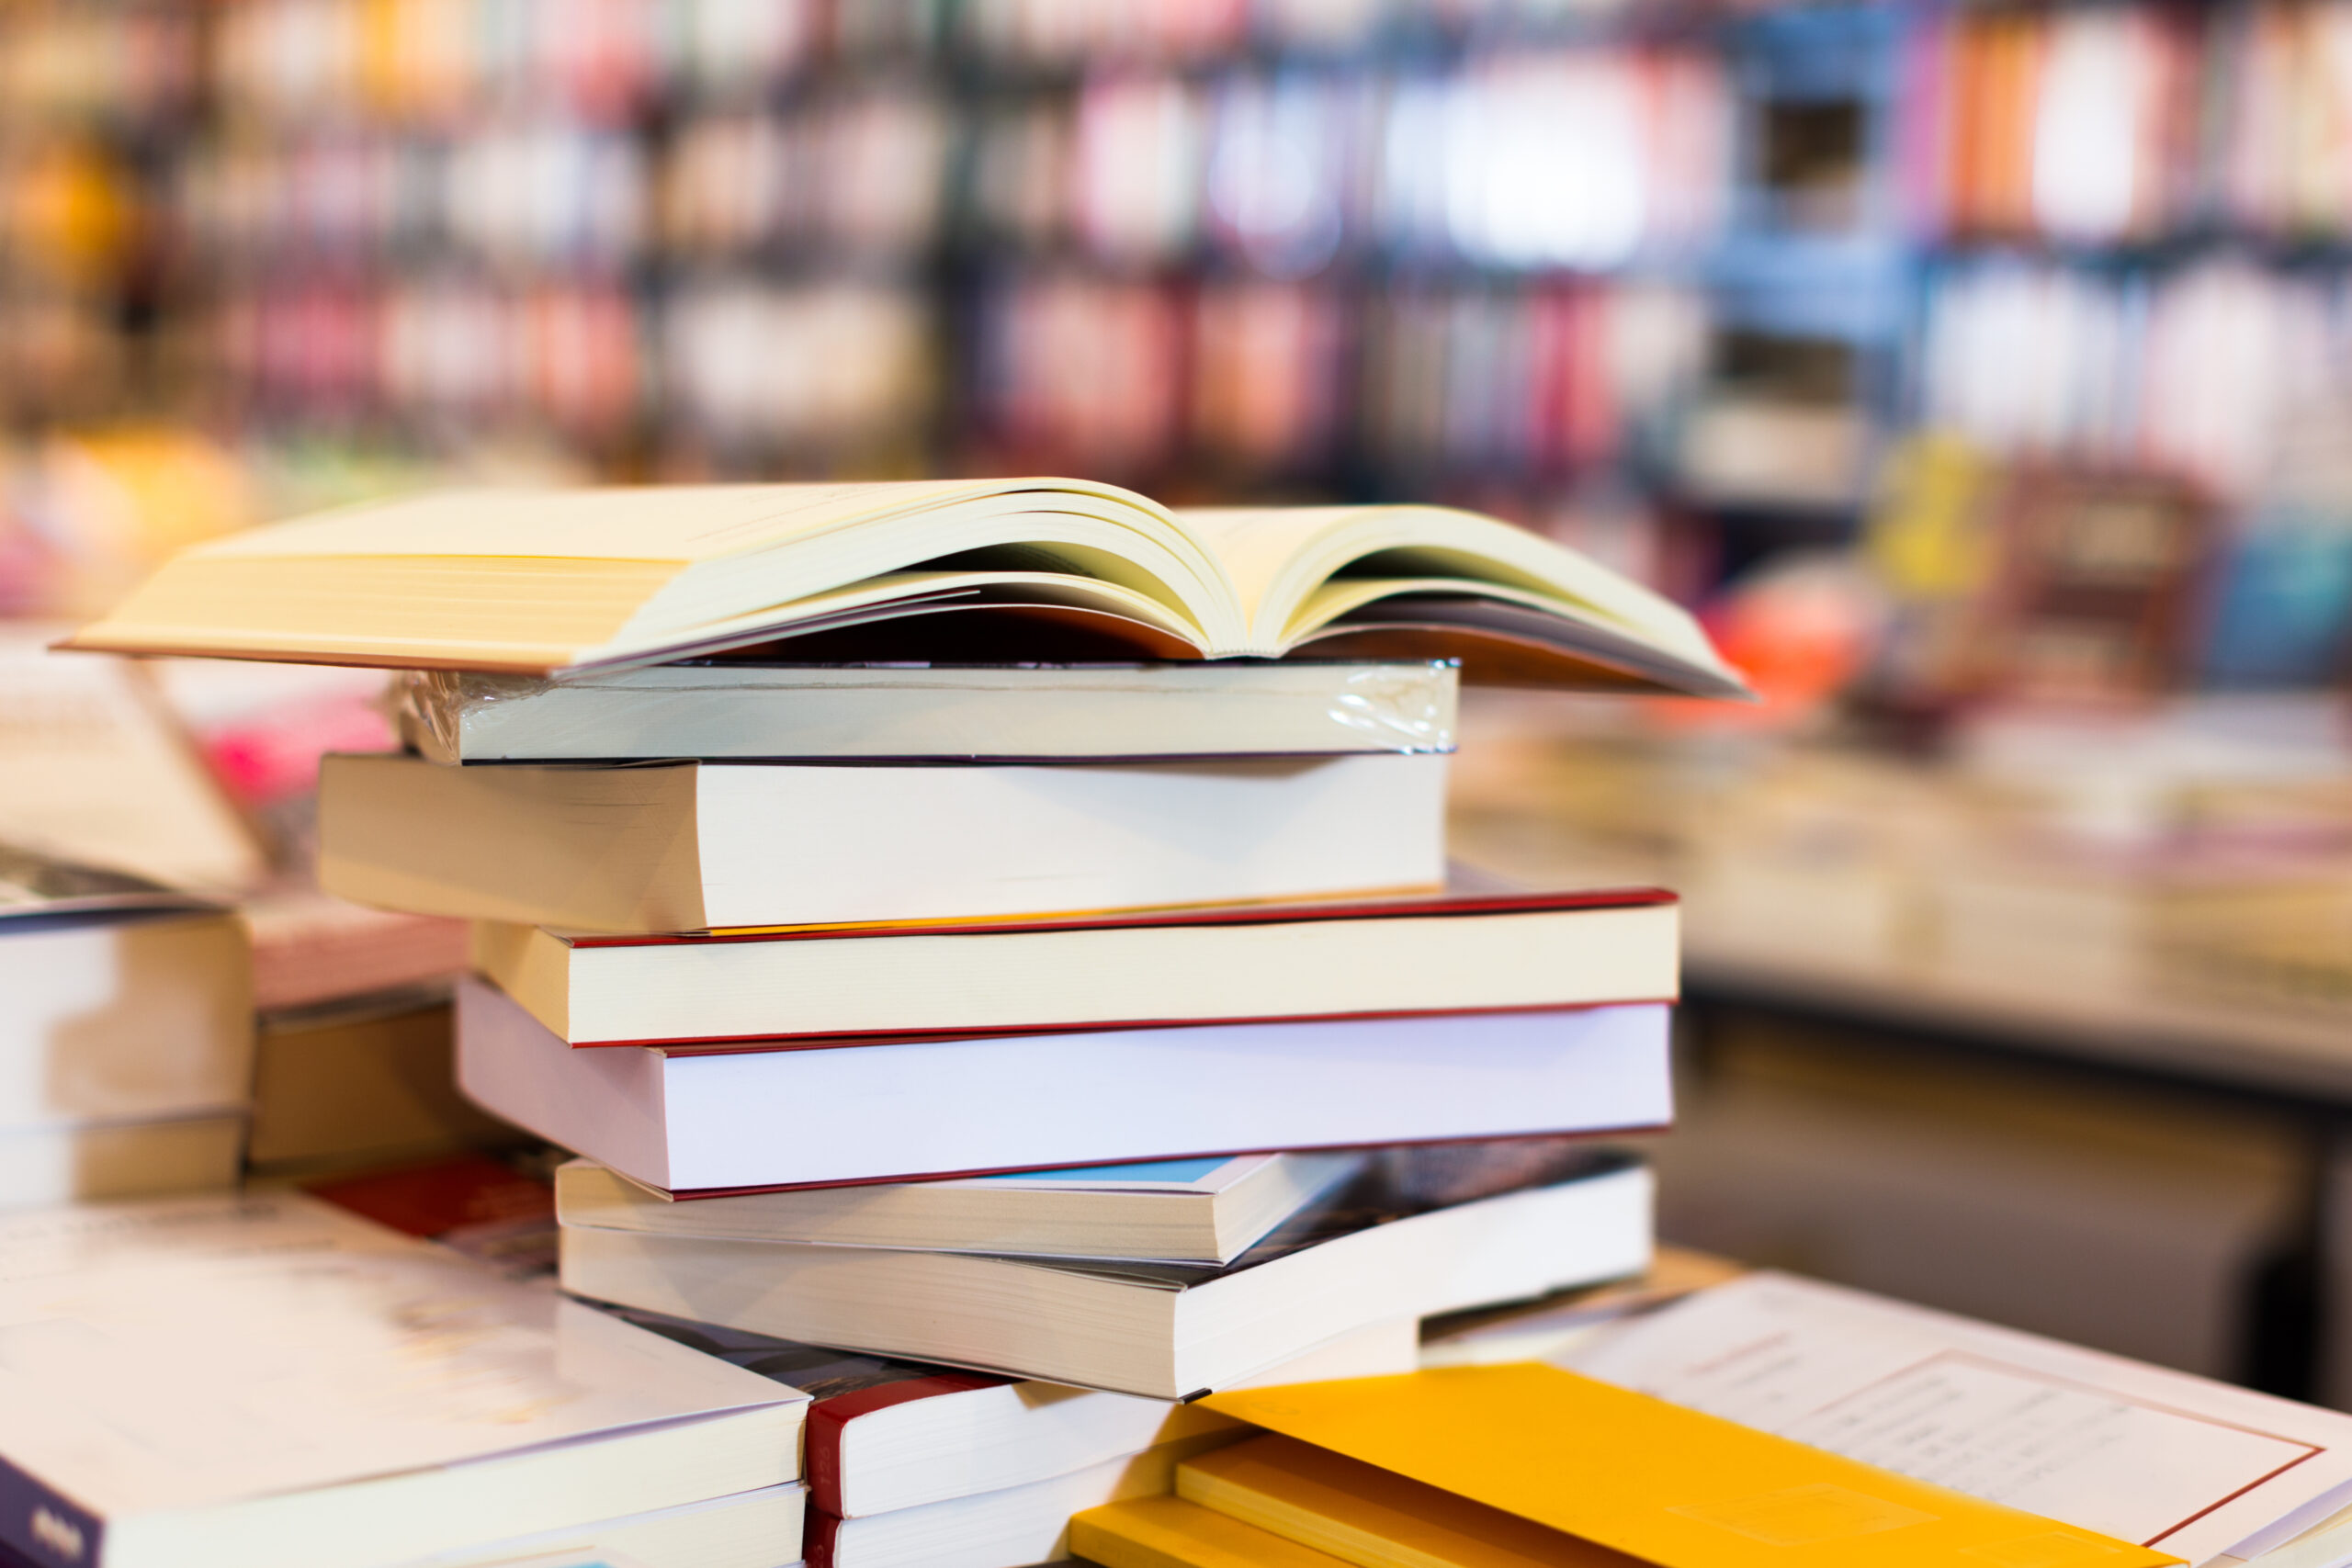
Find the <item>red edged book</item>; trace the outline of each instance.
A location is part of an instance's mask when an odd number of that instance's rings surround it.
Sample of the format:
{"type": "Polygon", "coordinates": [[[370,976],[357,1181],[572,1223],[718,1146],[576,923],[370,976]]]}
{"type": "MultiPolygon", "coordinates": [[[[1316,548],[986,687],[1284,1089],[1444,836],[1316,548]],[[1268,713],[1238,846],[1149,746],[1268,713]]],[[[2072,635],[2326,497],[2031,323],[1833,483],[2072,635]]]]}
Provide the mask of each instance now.
{"type": "Polygon", "coordinates": [[[1678,983],[1678,908],[1670,892],[1636,888],[1498,894],[1460,891],[1415,897],[1224,907],[967,922],[722,931],[685,935],[601,936],[486,921],[476,926],[475,965],[551,1033],[571,1044],[766,1049],[839,1043],[1541,1010],[1672,1000],[1678,983]]]}

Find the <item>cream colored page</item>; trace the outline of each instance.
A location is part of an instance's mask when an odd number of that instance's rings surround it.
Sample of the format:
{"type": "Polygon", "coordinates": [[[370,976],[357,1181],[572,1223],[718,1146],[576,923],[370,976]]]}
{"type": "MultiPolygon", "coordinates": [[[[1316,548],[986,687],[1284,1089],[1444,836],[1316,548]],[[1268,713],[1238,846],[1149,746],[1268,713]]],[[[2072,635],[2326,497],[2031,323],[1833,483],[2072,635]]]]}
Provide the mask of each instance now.
{"type": "Polygon", "coordinates": [[[1035,490],[1106,495],[1152,512],[1152,502],[1112,487],[1054,479],[989,479],[841,484],[626,487],[570,491],[481,491],[447,493],[356,507],[228,536],[190,553],[200,557],[425,556],[492,556],[691,562],[817,535],[847,525],[962,500],[1035,490]]]}
{"type": "Polygon", "coordinates": [[[0,1217],[0,1451],[46,1483],[105,1514],[188,1507],[456,1462],[616,1428],[795,1399],[795,1391],[627,1325],[538,1286],[506,1281],[475,1263],[361,1222],[300,1195],[273,1193],[62,1210],[0,1217]]]}
{"type": "Polygon", "coordinates": [[[1232,582],[1247,626],[1259,628],[1261,607],[1289,565],[1310,551],[1320,536],[1343,525],[1364,509],[1331,507],[1182,509],[1174,513],[1181,525],[1202,540],[1225,568],[1232,582]]]}
{"type": "Polygon", "coordinates": [[[1350,560],[1374,551],[1410,548],[1454,558],[1460,578],[1474,584],[1486,577],[1563,599],[1678,655],[1711,668],[1721,668],[1719,657],[1687,613],[1659,595],[1563,547],[1498,519],[1446,508],[1419,505],[1270,509],[1188,509],[1176,513],[1181,524],[1213,545],[1235,580],[1258,637],[1302,635],[1315,627],[1301,623],[1300,609],[1314,603],[1316,588],[1350,560]]]}
{"type": "Polygon", "coordinates": [[[1768,1272],[1724,1285],[1560,1355],[1561,1366],[1954,1490],[2204,1562],[2269,1530],[2352,1479],[2352,1417],[1820,1284],[1768,1272]]]}

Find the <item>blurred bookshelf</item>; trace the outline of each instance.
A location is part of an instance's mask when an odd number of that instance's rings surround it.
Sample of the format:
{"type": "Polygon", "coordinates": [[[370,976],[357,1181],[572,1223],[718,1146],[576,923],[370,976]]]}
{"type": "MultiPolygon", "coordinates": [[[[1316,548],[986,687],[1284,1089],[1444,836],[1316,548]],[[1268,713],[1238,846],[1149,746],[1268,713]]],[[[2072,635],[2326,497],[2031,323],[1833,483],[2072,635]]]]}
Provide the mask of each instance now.
{"type": "MultiPolygon", "coordinates": [[[[2216,509],[2216,580],[2301,581],[2321,620],[2352,604],[2352,482],[2330,434],[2352,406],[2352,90],[2321,64],[2352,30],[2347,3],[1738,6],[1693,0],[17,0],[0,8],[0,316],[13,492],[54,491],[51,434],[163,427],[236,453],[262,513],[446,473],[639,479],[1076,470],[1174,499],[1442,499],[1511,515],[1695,601],[1784,551],[1851,541],[1881,506],[1887,466],[1919,431],[1961,437],[1994,463],[2164,477],[2216,509]]],[[[2206,660],[2234,680],[2261,659],[2206,660]]]]}

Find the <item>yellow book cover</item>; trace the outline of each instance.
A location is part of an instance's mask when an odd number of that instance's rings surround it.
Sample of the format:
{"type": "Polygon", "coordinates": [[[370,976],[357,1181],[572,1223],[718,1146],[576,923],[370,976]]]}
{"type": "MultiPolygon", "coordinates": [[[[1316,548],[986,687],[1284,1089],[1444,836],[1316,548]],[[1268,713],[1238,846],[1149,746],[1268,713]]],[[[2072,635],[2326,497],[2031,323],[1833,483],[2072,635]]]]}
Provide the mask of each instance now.
{"type": "Polygon", "coordinates": [[[1114,1503],[1075,1515],[1070,1521],[1069,1548],[1076,1557],[1111,1568],[1344,1568],[1343,1561],[1177,1497],[1162,1495],[1114,1503]]]}
{"type": "Polygon", "coordinates": [[[1184,1462],[1176,1471],[1176,1495],[1363,1568],[1645,1568],[1638,1559],[1478,1502],[1279,1434],[1268,1434],[1184,1462]]]}
{"type": "Polygon", "coordinates": [[[1208,1398],[1210,1409],[1670,1568],[2134,1568],[2181,1562],[2180,1558],[1983,1501],[1544,1365],[1430,1370],[1407,1376],[1231,1392],[1208,1398]]]}

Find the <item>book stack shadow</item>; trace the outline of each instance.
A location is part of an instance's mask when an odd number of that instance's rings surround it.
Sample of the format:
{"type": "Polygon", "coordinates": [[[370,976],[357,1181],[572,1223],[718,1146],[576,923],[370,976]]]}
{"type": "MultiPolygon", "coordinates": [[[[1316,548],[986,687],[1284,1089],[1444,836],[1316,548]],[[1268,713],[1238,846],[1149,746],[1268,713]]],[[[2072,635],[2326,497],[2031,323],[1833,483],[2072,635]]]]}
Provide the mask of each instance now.
{"type": "Polygon", "coordinates": [[[459,1080],[479,1104],[578,1155],[557,1174],[563,1288],[634,1322],[808,1392],[808,1561],[1005,1568],[1064,1556],[1073,1513],[1170,1487],[1176,1463],[1238,1435],[1237,1424],[1187,1403],[1213,1390],[1412,1371],[1420,1319],[1639,1273],[1651,1250],[1648,1175],[1607,1138],[1668,1121],[1668,1004],[1676,982],[1675,907],[1657,890],[1544,892],[1446,882],[1443,807],[1458,671],[1427,660],[1254,666],[900,670],[889,675],[740,662],[694,671],[695,714],[658,699],[678,671],[567,684],[414,678],[404,700],[415,755],[331,758],[322,790],[322,879],[346,897],[476,919],[476,971],[458,998],[459,1080]],[[763,752],[805,748],[806,707],[897,704],[891,757],[682,758],[644,727],[706,722],[763,752]],[[1125,696],[1132,758],[1080,750],[1106,687],[1125,696]],[[557,732],[603,734],[599,762],[513,754],[557,732]],[[975,749],[986,736],[1019,737],[1016,757],[975,749]]]}

